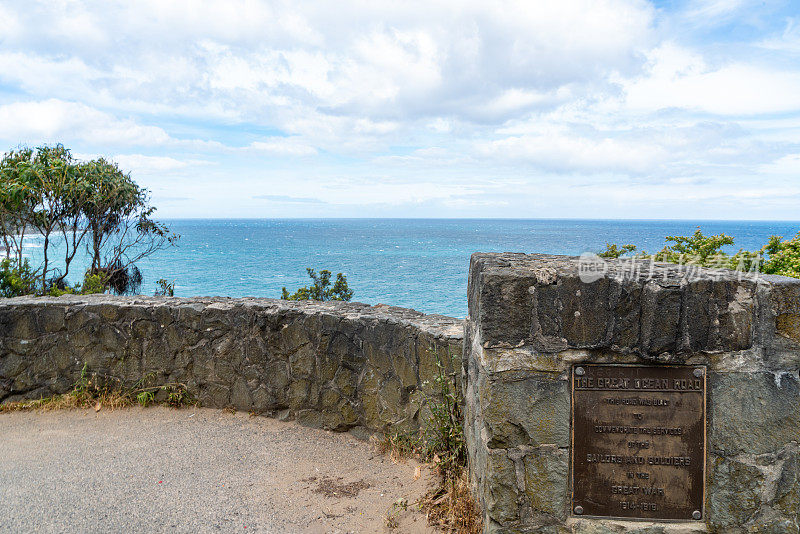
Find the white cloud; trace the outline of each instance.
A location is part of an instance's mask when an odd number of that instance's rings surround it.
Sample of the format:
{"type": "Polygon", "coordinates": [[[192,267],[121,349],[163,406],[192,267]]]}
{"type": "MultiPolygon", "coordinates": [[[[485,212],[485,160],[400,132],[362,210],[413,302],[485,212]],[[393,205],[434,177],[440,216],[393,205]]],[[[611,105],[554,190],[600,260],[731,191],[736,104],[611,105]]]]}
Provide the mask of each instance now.
{"type": "Polygon", "coordinates": [[[151,126],[144,126],[130,120],[119,119],[80,103],[66,102],[54,99],[44,101],[20,102],[0,106],[0,138],[13,142],[24,142],[32,144],[78,140],[110,146],[125,145],[155,145],[163,143],[171,139],[162,128],[151,126]]]}
{"type": "Polygon", "coordinates": [[[406,155],[381,156],[372,160],[373,163],[381,165],[387,164],[396,165],[420,165],[428,167],[433,166],[451,166],[465,163],[466,157],[460,154],[451,152],[441,147],[431,147],[414,150],[411,154],[406,155]]]}
{"type": "Polygon", "coordinates": [[[800,27],[799,18],[790,18],[787,22],[785,28],[781,34],[768,37],[756,44],[761,47],[772,50],[787,52],[795,54],[800,53],[800,27]]]}
{"type": "Polygon", "coordinates": [[[5,6],[0,3],[0,41],[11,39],[15,38],[22,30],[17,16],[10,6],[5,6]]]}
{"type": "Polygon", "coordinates": [[[6,83],[15,85],[32,94],[48,94],[52,88],[58,86],[59,90],[72,96],[77,96],[85,90],[87,84],[94,83],[105,75],[102,72],[87,65],[80,58],[74,57],[58,59],[54,59],[29,53],[11,52],[0,53],[0,79],[6,83]]]}
{"type": "Polygon", "coordinates": [[[764,173],[783,175],[788,175],[796,179],[800,178],[800,154],[788,154],[760,167],[760,171],[764,173]]]}
{"type": "Polygon", "coordinates": [[[530,136],[513,136],[498,140],[478,144],[475,149],[481,154],[504,160],[508,159],[526,162],[545,170],[559,172],[570,172],[579,171],[591,173],[606,173],[610,171],[626,173],[647,173],[656,169],[666,156],[665,151],[659,147],[640,141],[635,142],[618,140],[611,138],[594,138],[578,137],[554,132],[548,135],[530,136]]]}
{"type": "Polygon", "coordinates": [[[265,194],[326,199],[325,210],[362,203],[454,209],[520,209],[516,194],[527,186],[530,199],[546,188],[563,199],[574,197],[572,188],[603,182],[606,202],[624,198],[636,203],[663,192],[666,204],[695,193],[696,200],[722,198],[727,183],[764,173],[783,178],[794,172],[800,132],[800,67],[796,59],[800,41],[795,14],[771,5],[753,10],[754,0],[703,0],[656,7],[646,0],[568,0],[550,2],[455,0],[392,2],[293,3],[286,0],[146,0],[136,3],[110,3],[99,0],[9,0],[0,4],[0,140],[10,145],[61,142],[90,154],[121,154],[120,164],[144,176],[148,186],[165,198],[191,174],[191,184],[214,210],[217,198],[252,197],[252,186],[264,186],[265,194]],[[271,192],[268,186],[288,172],[301,190],[271,192]],[[219,188],[233,177],[247,186],[219,188]],[[726,27],[749,28],[743,37],[726,27]],[[611,189],[605,180],[629,184],[611,189]]]}
{"type": "Polygon", "coordinates": [[[155,174],[184,168],[197,162],[182,161],[171,157],[155,156],[148,156],[140,154],[120,154],[110,158],[117,163],[123,170],[131,172],[135,174],[155,174]]]}
{"type": "Polygon", "coordinates": [[[719,24],[734,14],[741,9],[747,4],[747,0],[693,0],[688,3],[688,8],[683,14],[683,19],[688,20],[696,24],[705,26],[708,25],[719,24]]]}
{"type": "Polygon", "coordinates": [[[685,49],[668,44],[654,50],[650,55],[650,71],[644,76],[623,82],[627,106],[633,110],[652,111],[674,108],[725,115],[752,115],[783,112],[800,111],[800,71],[788,72],[740,62],[733,62],[717,67],[709,67],[702,57],[685,49]]]}
{"type": "Polygon", "coordinates": [[[307,156],[316,154],[317,150],[312,146],[306,144],[294,138],[289,138],[273,137],[263,141],[256,141],[250,144],[248,148],[255,151],[269,153],[277,155],[294,156],[307,156]]]}
{"type": "Polygon", "coordinates": [[[568,83],[590,79],[613,70],[627,71],[638,62],[638,48],[650,31],[654,10],[642,0],[575,0],[567,2],[535,4],[515,2],[412,2],[390,5],[349,2],[326,5],[241,0],[201,2],[149,0],[143,3],[116,5],[93,1],[72,3],[69,8],[45,3],[17,3],[14,15],[24,19],[25,34],[10,41],[26,51],[34,50],[43,57],[19,61],[10,76],[33,92],[70,100],[79,89],[110,104],[116,101],[144,100],[156,105],[183,103],[187,97],[205,109],[222,99],[242,118],[262,113],[270,104],[335,108],[338,112],[375,120],[412,114],[435,115],[443,108],[468,117],[478,105],[505,115],[568,83]],[[87,37],[104,44],[87,49],[87,37]]]}

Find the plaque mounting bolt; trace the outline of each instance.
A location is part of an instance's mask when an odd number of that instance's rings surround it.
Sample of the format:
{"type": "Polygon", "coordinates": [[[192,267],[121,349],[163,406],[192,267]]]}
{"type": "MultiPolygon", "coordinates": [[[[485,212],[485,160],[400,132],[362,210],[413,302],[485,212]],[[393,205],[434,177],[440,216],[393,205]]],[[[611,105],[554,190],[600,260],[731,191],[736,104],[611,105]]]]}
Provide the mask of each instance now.
{"type": "Polygon", "coordinates": [[[696,520],[700,520],[702,518],[702,514],[699,510],[695,510],[692,514],[692,518],[696,520]]]}
{"type": "Polygon", "coordinates": [[[697,369],[694,369],[693,373],[695,377],[700,378],[703,376],[704,372],[704,370],[700,368],[695,368],[697,369]]]}
{"type": "Polygon", "coordinates": [[[582,506],[578,505],[579,506],[575,506],[574,510],[577,515],[579,515],[583,514],[584,511],[582,506]]]}
{"type": "Polygon", "coordinates": [[[585,373],[585,371],[583,367],[576,367],[574,371],[575,375],[578,376],[583,376],[585,373]]]}

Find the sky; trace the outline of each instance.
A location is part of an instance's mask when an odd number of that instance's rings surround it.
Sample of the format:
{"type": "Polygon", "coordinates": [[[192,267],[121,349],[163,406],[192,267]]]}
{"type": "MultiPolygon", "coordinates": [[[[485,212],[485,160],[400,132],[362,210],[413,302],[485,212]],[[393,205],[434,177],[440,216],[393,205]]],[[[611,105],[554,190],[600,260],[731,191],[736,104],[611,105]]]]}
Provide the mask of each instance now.
{"type": "Polygon", "coordinates": [[[61,142],[83,160],[105,155],[149,189],[160,217],[391,217],[636,218],[800,220],[800,2],[787,1],[711,0],[649,2],[641,0],[406,1],[267,2],[244,0],[35,1],[0,0],[0,151],[61,142]]]}

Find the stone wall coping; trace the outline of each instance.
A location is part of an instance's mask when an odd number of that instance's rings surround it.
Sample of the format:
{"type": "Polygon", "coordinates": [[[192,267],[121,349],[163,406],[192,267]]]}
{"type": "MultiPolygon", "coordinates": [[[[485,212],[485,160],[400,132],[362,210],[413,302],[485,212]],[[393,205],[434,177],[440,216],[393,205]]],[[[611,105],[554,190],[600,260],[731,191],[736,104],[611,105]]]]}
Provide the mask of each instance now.
{"type": "Polygon", "coordinates": [[[13,307],[28,307],[106,305],[130,307],[155,307],[159,306],[180,307],[191,307],[199,311],[205,309],[226,310],[240,307],[269,312],[295,312],[310,315],[323,315],[381,321],[411,326],[435,337],[457,340],[463,339],[463,320],[438,314],[425,314],[412,309],[381,304],[373,305],[357,302],[329,301],[294,301],[278,299],[249,297],[240,298],[222,297],[174,297],[137,295],[133,296],[120,296],[104,294],[93,295],[65,295],[58,297],[33,297],[29,296],[0,299],[0,308],[13,307]]]}
{"type": "MultiPolygon", "coordinates": [[[[696,266],[685,266],[664,262],[654,262],[650,260],[637,258],[603,259],[608,266],[608,270],[604,277],[625,276],[629,280],[643,282],[650,276],[655,280],[662,283],[679,283],[686,276],[687,268],[691,268],[691,274],[694,280],[735,281],[762,282],[773,284],[800,286],[800,279],[783,276],[758,273],[749,273],[727,269],[708,268],[696,266]],[[631,270],[632,265],[652,265],[652,270],[631,270]]],[[[558,276],[578,276],[581,256],[517,253],[512,252],[494,253],[475,252],[471,257],[472,262],[481,261],[484,275],[494,274],[507,276],[534,275],[542,282],[548,279],[554,280],[558,276]]]]}
{"type": "Polygon", "coordinates": [[[505,253],[477,253],[472,255],[468,288],[469,321],[475,331],[472,340],[483,347],[483,363],[490,372],[507,369],[552,367],[554,354],[568,355],[579,361],[590,360],[606,353],[662,364],[710,363],[715,369],[798,371],[800,363],[800,279],[778,276],[632,259],[588,259],[596,264],[586,269],[586,258],[543,254],[505,253]]]}

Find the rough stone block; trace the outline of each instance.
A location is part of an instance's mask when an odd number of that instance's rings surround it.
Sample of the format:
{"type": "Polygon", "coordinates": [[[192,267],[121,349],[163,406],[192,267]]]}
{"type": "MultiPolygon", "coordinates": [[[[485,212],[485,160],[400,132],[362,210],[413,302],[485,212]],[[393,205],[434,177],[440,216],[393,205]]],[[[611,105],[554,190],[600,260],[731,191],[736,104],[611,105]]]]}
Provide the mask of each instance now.
{"type": "Polygon", "coordinates": [[[791,441],[800,441],[800,379],[796,373],[776,373],[763,371],[755,373],[712,373],[709,379],[712,416],[709,431],[709,449],[728,455],[743,453],[760,454],[776,451],[791,441]]]}
{"type": "Polygon", "coordinates": [[[562,449],[552,446],[543,446],[530,450],[526,449],[523,457],[524,469],[525,493],[533,521],[555,524],[561,522],[566,518],[568,503],[568,492],[569,454],[568,449],[562,449]]]}
{"type": "Polygon", "coordinates": [[[491,377],[479,383],[480,401],[483,408],[483,421],[489,448],[508,448],[523,445],[532,445],[553,444],[560,447],[568,447],[569,441],[570,396],[567,383],[552,374],[526,374],[509,372],[491,377]]]}
{"type": "Polygon", "coordinates": [[[516,468],[513,461],[509,459],[505,450],[498,450],[489,452],[487,459],[485,505],[488,516],[494,521],[504,524],[516,522],[520,519],[519,504],[520,493],[516,481],[516,468]]]}
{"type": "Polygon", "coordinates": [[[707,514],[710,526],[724,531],[745,525],[756,513],[760,509],[764,480],[764,473],[756,466],[743,463],[734,459],[710,454],[709,465],[711,469],[710,484],[714,489],[707,497],[707,514]]]}

